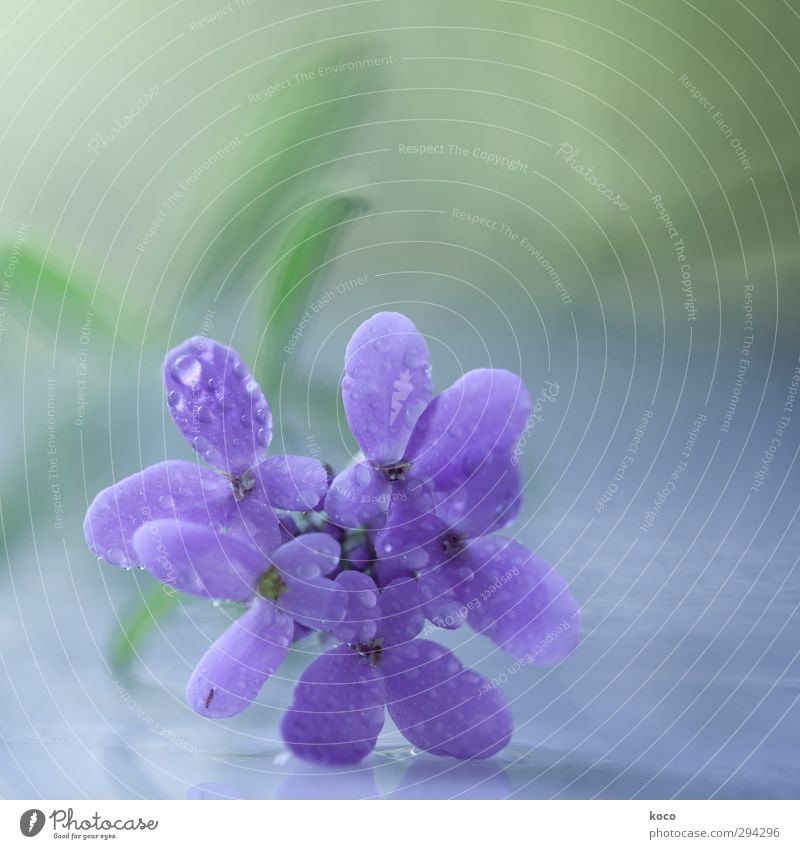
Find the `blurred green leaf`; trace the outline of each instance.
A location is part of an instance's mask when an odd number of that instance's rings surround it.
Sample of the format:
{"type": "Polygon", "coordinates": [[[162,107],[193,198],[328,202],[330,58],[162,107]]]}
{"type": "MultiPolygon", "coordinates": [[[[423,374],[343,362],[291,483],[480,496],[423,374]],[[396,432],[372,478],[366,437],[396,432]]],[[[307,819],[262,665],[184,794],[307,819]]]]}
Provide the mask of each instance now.
{"type": "Polygon", "coordinates": [[[128,670],[138,654],[138,646],[142,638],[161,620],[179,606],[180,596],[177,592],[171,592],[162,584],[156,582],[148,583],[146,587],[123,612],[120,618],[120,629],[112,638],[109,654],[109,661],[114,674],[123,674],[128,670]]]}
{"type": "MultiPolygon", "coordinates": [[[[10,315],[16,316],[18,324],[32,315],[34,332],[51,341],[57,327],[81,328],[88,314],[92,316],[92,326],[94,330],[110,330],[113,326],[108,306],[94,298],[95,283],[87,273],[68,268],[66,263],[52,257],[38,248],[24,244],[6,242],[0,246],[0,262],[4,268],[13,268],[12,285],[9,292],[9,300],[23,302],[27,309],[23,311],[9,310],[10,315]]],[[[20,325],[24,332],[28,327],[20,325]]]]}
{"type": "MultiPolygon", "coordinates": [[[[319,193],[319,186],[330,170],[329,164],[344,150],[351,148],[370,101],[364,94],[364,77],[356,75],[332,75],[294,86],[273,96],[244,106],[252,111],[246,142],[236,163],[236,172],[229,177],[226,206],[216,212],[209,235],[208,247],[197,271],[202,285],[217,285],[231,274],[238,280],[247,280],[254,272],[259,276],[281,230],[277,224],[298,206],[298,199],[319,193]]],[[[374,49],[364,42],[358,50],[321,53],[315,57],[314,66],[335,65],[342,61],[352,61],[372,55],[374,49]]],[[[370,70],[369,84],[378,89],[382,77],[380,68],[370,70]]],[[[286,78],[306,67],[285,69],[286,78]]]]}
{"type": "Polygon", "coordinates": [[[369,205],[358,196],[344,195],[326,199],[306,208],[292,224],[278,250],[276,259],[268,271],[262,310],[270,344],[262,345],[256,365],[256,372],[268,391],[277,391],[284,358],[279,352],[288,344],[306,310],[315,280],[327,262],[334,254],[347,229],[343,226],[351,219],[365,212],[369,205]]]}

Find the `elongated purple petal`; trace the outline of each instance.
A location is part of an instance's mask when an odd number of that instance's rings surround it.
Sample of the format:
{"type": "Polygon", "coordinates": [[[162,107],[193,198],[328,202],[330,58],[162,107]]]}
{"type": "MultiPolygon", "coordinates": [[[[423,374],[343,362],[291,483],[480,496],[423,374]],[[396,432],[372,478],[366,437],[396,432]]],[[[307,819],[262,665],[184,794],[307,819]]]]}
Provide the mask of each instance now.
{"type": "Polygon", "coordinates": [[[133,547],[139,561],[160,582],[177,590],[205,597],[243,601],[253,598],[257,582],[267,567],[260,555],[250,547],[235,538],[217,533],[207,527],[179,520],[164,519],[143,524],[133,535],[133,547]]]}
{"type": "Polygon", "coordinates": [[[518,466],[513,463],[508,451],[494,451],[473,471],[468,474],[462,466],[463,475],[453,475],[447,490],[437,492],[436,513],[448,527],[465,538],[475,538],[506,527],[512,523],[519,511],[521,503],[521,482],[518,466]]]}
{"type": "Polygon", "coordinates": [[[393,647],[383,652],[381,660],[389,713],[402,734],[417,747],[437,755],[448,755],[459,759],[488,758],[506,746],[512,734],[512,719],[503,695],[480,675],[464,668],[455,656],[434,642],[419,639],[403,645],[393,647]]]}
{"type": "Polygon", "coordinates": [[[259,478],[268,499],[274,507],[286,510],[304,511],[314,509],[326,493],[328,482],[326,469],[316,460],[308,457],[288,455],[270,457],[258,464],[253,470],[254,477],[259,478]]]}
{"type": "Polygon", "coordinates": [[[354,333],[347,347],[342,392],[344,405],[349,425],[365,456],[376,465],[385,466],[400,460],[415,424],[431,398],[433,392],[429,366],[427,345],[411,321],[403,314],[382,311],[363,323],[354,333]]]}
{"type": "Polygon", "coordinates": [[[177,426],[198,455],[211,465],[223,470],[235,477],[241,476],[263,457],[271,440],[272,426],[270,410],[259,386],[236,351],[204,337],[196,336],[168,352],[164,365],[164,379],[170,413],[177,426]]]}
{"type": "Polygon", "coordinates": [[[500,537],[488,536],[472,542],[459,560],[473,570],[474,579],[458,588],[461,601],[468,610],[468,624],[525,663],[543,665],[555,663],[567,656],[577,645],[580,627],[580,617],[576,603],[565,582],[549,565],[518,543],[500,537]]]}
{"type": "Polygon", "coordinates": [[[380,613],[378,601],[378,589],[372,579],[364,573],[348,569],[336,576],[336,584],[347,593],[347,611],[344,619],[333,628],[334,635],[344,643],[353,644],[367,643],[376,635],[380,613]]]}
{"type": "Polygon", "coordinates": [[[302,759],[319,764],[334,766],[358,763],[373,750],[384,722],[385,693],[380,673],[368,660],[345,647],[339,647],[315,659],[303,673],[295,689],[291,706],[284,716],[281,726],[283,738],[292,752],[302,759]]]}
{"type": "Polygon", "coordinates": [[[332,630],[336,624],[343,620],[347,611],[347,593],[334,581],[324,577],[313,577],[301,579],[283,575],[285,586],[275,602],[276,606],[296,621],[312,629],[322,631],[332,630]]]}
{"type": "Polygon", "coordinates": [[[467,373],[433,400],[422,415],[408,444],[406,458],[412,461],[412,472],[416,477],[434,482],[437,489],[448,490],[476,472],[493,452],[510,452],[525,426],[531,410],[530,398],[519,377],[509,372],[495,369],[481,369],[467,373]]]}
{"type": "Polygon", "coordinates": [[[84,533],[89,548],[99,557],[115,566],[131,566],[139,563],[132,546],[133,533],[145,522],[166,518],[176,518],[217,527],[224,522],[233,499],[232,490],[229,483],[217,473],[193,463],[181,461],[167,461],[149,467],[101,491],[94,499],[87,512],[84,523],[84,533]]]}
{"type": "Polygon", "coordinates": [[[378,624],[377,637],[381,638],[384,646],[400,644],[410,641],[419,634],[424,626],[424,618],[418,584],[414,578],[399,578],[387,584],[381,592],[380,599],[381,618],[378,624]]]}
{"type": "Polygon", "coordinates": [[[302,581],[328,575],[336,569],[339,564],[341,548],[338,542],[326,533],[308,533],[299,536],[283,544],[272,554],[271,561],[284,576],[302,581]]]}
{"type": "Polygon", "coordinates": [[[358,528],[366,524],[387,510],[391,499],[392,485],[383,474],[366,463],[358,463],[342,472],[333,480],[325,498],[325,510],[333,522],[344,528],[358,528]]]}
{"type": "Polygon", "coordinates": [[[196,713],[206,717],[219,718],[237,715],[247,708],[257,696],[265,682],[278,668],[287,654],[293,631],[292,620],[278,611],[267,601],[257,598],[252,607],[232,624],[209,649],[198,664],[188,683],[186,693],[187,702],[196,713]]]}

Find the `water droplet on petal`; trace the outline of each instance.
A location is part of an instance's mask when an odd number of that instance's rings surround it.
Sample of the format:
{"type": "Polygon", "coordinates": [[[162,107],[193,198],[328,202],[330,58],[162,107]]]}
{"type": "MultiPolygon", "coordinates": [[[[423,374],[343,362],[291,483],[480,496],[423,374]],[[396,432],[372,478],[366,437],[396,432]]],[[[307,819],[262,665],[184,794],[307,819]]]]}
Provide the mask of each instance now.
{"type": "Polygon", "coordinates": [[[167,398],[169,406],[176,406],[180,400],[181,396],[176,390],[172,390],[168,393],[167,398]]]}
{"type": "Polygon", "coordinates": [[[267,443],[267,434],[265,428],[259,428],[256,435],[256,438],[259,444],[266,447],[267,443]]]}
{"type": "Polygon", "coordinates": [[[168,510],[174,506],[174,500],[171,496],[167,495],[161,495],[158,499],[158,504],[161,509],[168,510]]]}
{"type": "Polygon", "coordinates": [[[243,379],[247,374],[247,368],[245,364],[241,361],[236,361],[233,366],[233,372],[235,376],[239,379],[243,379]]]}
{"type": "Polygon", "coordinates": [[[189,355],[182,355],[175,360],[171,367],[170,371],[173,378],[185,386],[190,387],[196,385],[202,374],[202,365],[196,358],[189,355]]]}
{"type": "Polygon", "coordinates": [[[206,424],[211,422],[213,417],[211,411],[208,407],[201,406],[196,409],[196,413],[197,419],[201,422],[206,424]]]}
{"type": "Polygon", "coordinates": [[[372,591],[366,590],[358,593],[358,600],[361,605],[367,609],[371,609],[375,607],[377,603],[377,599],[376,594],[372,591]]]}
{"type": "Polygon", "coordinates": [[[262,423],[266,422],[268,413],[267,408],[262,406],[257,408],[255,414],[258,421],[262,423]]]}
{"type": "Polygon", "coordinates": [[[203,457],[210,465],[217,466],[219,465],[221,458],[220,452],[213,448],[210,448],[204,452],[203,457]]]}
{"type": "Polygon", "coordinates": [[[120,566],[126,563],[127,559],[123,550],[117,547],[111,547],[105,553],[104,558],[109,564],[120,566]]]}
{"type": "Polygon", "coordinates": [[[255,380],[251,379],[245,385],[245,389],[248,393],[252,393],[258,390],[258,384],[255,380]]]}
{"type": "Polygon", "coordinates": [[[298,567],[297,571],[298,577],[304,580],[309,580],[320,576],[320,571],[318,567],[309,563],[304,563],[298,567]]]}

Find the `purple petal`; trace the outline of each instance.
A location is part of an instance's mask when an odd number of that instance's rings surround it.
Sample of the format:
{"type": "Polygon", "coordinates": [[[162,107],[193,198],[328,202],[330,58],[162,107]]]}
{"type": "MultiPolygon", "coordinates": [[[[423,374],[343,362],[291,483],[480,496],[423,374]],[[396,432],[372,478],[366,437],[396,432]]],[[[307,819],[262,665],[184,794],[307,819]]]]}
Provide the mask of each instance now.
{"type": "Polygon", "coordinates": [[[344,405],[349,425],[365,456],[375,465],[385,466],[400,460],[415,424],[430,400],[433,394],[426,343],[409,319],[400,313],[381,312],[363,323],[354,333],[347,347],[342,392],[344,405]]]}
{"type": "Polygon", "coordinates": [[[263,457],[271,440],[272,430],[271,413],[258,384],[236,352],[212,340],[196,336],[170,351],[165,358],[164,379],[171,416],[186,439],[206,462],[237,477],[241,476],[263,457]]]}
{"type": "Polygon", "coordinates": [[[267,567],[260,555],[251,548],[237,539],[217,533],[206,527],[185,521],[162,519],[142,525],[133,536],[133,547],[139,561],[160,582],[177,590],[205,597],[243,601],[252,599],[259,579],[267,567]]]}
{"type": "Polygon", "coordinates": [[[349,545],[345,553],[345,559],[350,568],[356,570],[363,571],[371,567],[374,561],[374,553],[370,544],[365,540],[359,540],[349,545]]]}
{"type": "Polygon", "coordinates": [[[116,566],[131,566],[138,563],[131,541],[134,533],[145,522],[165,518],[175,518],[215,526],[224,521],[233,499],[231,486],[225,479],[211,470],[183,461],[166,461],[147,468],[100,492],[94,499],[87,512],[84,523],[84,533],[89,548],[99,557],[116,566]]]}
{"type": "Polygon", "coordinates": [[[308,533],[299,536],[280,546],[271,556],[271,561],[284,576],[297,579],[302,581],[329,575],[339,565],[341,549],[339,543],[329,535],[324,533],[308,533]]]}
{"type": "Polygon", "coordinates": [[[265,682],[278,668],[287,654],[293,631],[291,619],[276,610],[270,602],[258,598],[251,608],[233,623],[209,649],[198,664],[188,683],[186,693],[187,702],[196,713],[211,718],[219,718],[237,715],[247,708],[257,696],[265,682]]]}
{"type": "Polygon", "coordinates": [[[487,758],[508,745],[512,731],[512,719],[503,694],[475,672],[465,669],[455,656],[437,644],[426,640],[415,640],[404,645],[393,647],[383,652],[380,665],[383,672],[389,713],[402,734],[417,747],[437,755],[447,755],[460,759],[487,758]]]}
{"type": "Polygon", "coordinates": [[[447,490],[475,473],[493,452],[509,453],[525,426],[531,410],[530,398],[519,377],[509,372],[495,369],[481,369],[467,373],[431,402],[420,419],[408,445],[405,457],[412,461],[412,470],[417,478],[434,481],[437,489],[447,490]]]}
{"type": "Polygon", "coordinates": [[[319,578],[303,581],[287,579],[286,588],[275,602],[278,607],[298,622],[314,630],[323,631],[330,630],[345,617],[347,606],[346,594],[335,582],[326,578],[319,578]]]}
{"type": "Polygon", "coordinates": [[[381,592],[380,599],[381,618],[378,624],[377,636],[383,640],[382,645],[386,646],[404,643],[416,637],[424,626],[424,618],[418,584],[414,578],[399,578],[388,583],[381,592]]]}
{"type": "Polygon", "coordinates": [[[293,753],[304,760],[319,764],[335,766],[358,763],[373,750],[384,722],[385,695],[381,676],[368,660],[345,647],[339,647],[315,659],[302,675],[294,691],[292,705],[283,718],[281,729],[284,740],[293,753]]]}
{"type": "Polygon", "coordinates": [[[494,451],[470,474],[452,475],[450,488],[437,492],[436,513],[450,529],[465,538],[475,538],[506,527],[514,521],[521,505],[521,482],[518,468],[507,451],[494,451]]]}
{"type": "Polygon", "coordinates": [[[472,571],[461,567],[456,563],[447,563],[421,573],[418,579],[420,598],[424,615],[428,620],[438,627],[452,630],[461,626],[466,619],[467,611],[457,595],[463,583],[472,579],[472,571]]]}
{"type": "Polygon", "coordinates": [[[440,562],[443,556],[442,539],[448,528],[434,514],[435,501],[429,488],[421,485],[416,481],[402,481],[394,484],[393,495],[384,527],[377,532],[375,539],[375,552],[382,561],[389,561],[398,569],[405,569],[412,573],[440,562]]]}
{"type": "Polygon", "coordinates": [[[245,491],[240,487],[240,498],[232,498],[226,527],[230,534],[239,538],[258,550],[266,559],[281,544],[283,538],[278,517],[259,479],[251,478],[252,486],[245,491]]]}
{"type": "Polygon", "coordinates": [[[300,456],[285,455],[270,457],[258,464],[253,470],[253,475],[259,479],[269,501],[275,507],[286,510],[306,511],[316,507],[325,494],[328,484],[327,473],[324,467],[314,458],[300,456]]]}
{"type": "Polygon", "coordinates": [[[392,485],[383,474],[366,463],[358,463],[339,474],[333,481],[325,498],[325,510],[334,523],[345,528],[358,528],[366,524],[387,510],[391,497],[392,485]]]}
{"type": "Polygon", "coordinates": [[[313,630],[299,623],[295,622],[293,627],[292,644],[300,641],[312,633],[313,633],[313,630]]]}
{"type": "Polygon", "coordinates": [[[336,576],[336,584],[347,593],[347,611],[343,620],[333,628],[333,632],[338,639],[345,643],[352,644],[368,643],[376,635],[380,613],[378,601],[378,589],[373,580],[362,572],[347,570],[336,576]]]}
{"type": "Polygon", "coordinates": [[[499,537],[489,536],[473,541],[458,560],[473,570],[473,581],[461,585],[459,592],[461,603],[469,609],[468,624],[525,663],[540,665],[552,664],[566,657],[577,645],[580,627],[579,610],[565,582],[549,565],[516,542],[499,537]]]}

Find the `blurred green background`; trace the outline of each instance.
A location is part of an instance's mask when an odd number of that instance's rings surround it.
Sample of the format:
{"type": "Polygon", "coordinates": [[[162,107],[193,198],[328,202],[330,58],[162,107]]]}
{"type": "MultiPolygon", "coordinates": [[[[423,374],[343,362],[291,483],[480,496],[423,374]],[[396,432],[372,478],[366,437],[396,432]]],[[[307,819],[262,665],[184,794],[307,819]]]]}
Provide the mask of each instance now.
{"type": "MultiPolygon", "coordinates": [[[[149,619],[164,602],[146,577],[97,564],[83,544],[81,526],[87,503],[100,488],[162,458],[189,456],[163,405],[159,365],[167,348],[199,332],[236,347],[256,369],[277,419],[273,451],[316,452],[339,468],[354,451],[337,396],[346,339],[377,308],[402,309],[428,337],[438,390],[469,369],[489,364],[521,372],[535,397],[550,379],[561,387],[525,449],[528,502],[516,533],[565,573],[583,604],[587,631],[583,654],[553,672],[524,671],[508,686],[520,727],[509,793],[521,795],[792,795],[799,777],[784,742],[798,727],[797,608],[797,421],[788,423],[763,485],[752,488],[785,406],[799,351],[800,5],[796,2],[564,0],[560,2],[236,2],[6,2],[1,26],[0,304],[2,669],[11,706],[0,722],[6,752],[0,789],[4,796],[184,795],[192,784],[225,779],[236,788],[242,762],[276,748],[275,720],[302,661],[266,692],[253,717],[225,728],[192,717],[181,701],[187,671],[231,614],[192,603],[149,619]],[[685,473],[652,528],[641,529],[699,414],[707,417],[685,473]],[[606,507],[597,509],[645,412],[654,413],[635,460],[606,507]],[[170,744],[118,694],[122,679],[153,723],[204,749],[202,757],[170,744]]],[[[462,655],[490,674],[509,665],[478,639],[450,635],[462,655]]],[[[250,793],[272,794],[281,766],[248,760],[263,783],[250,793]]]]}

